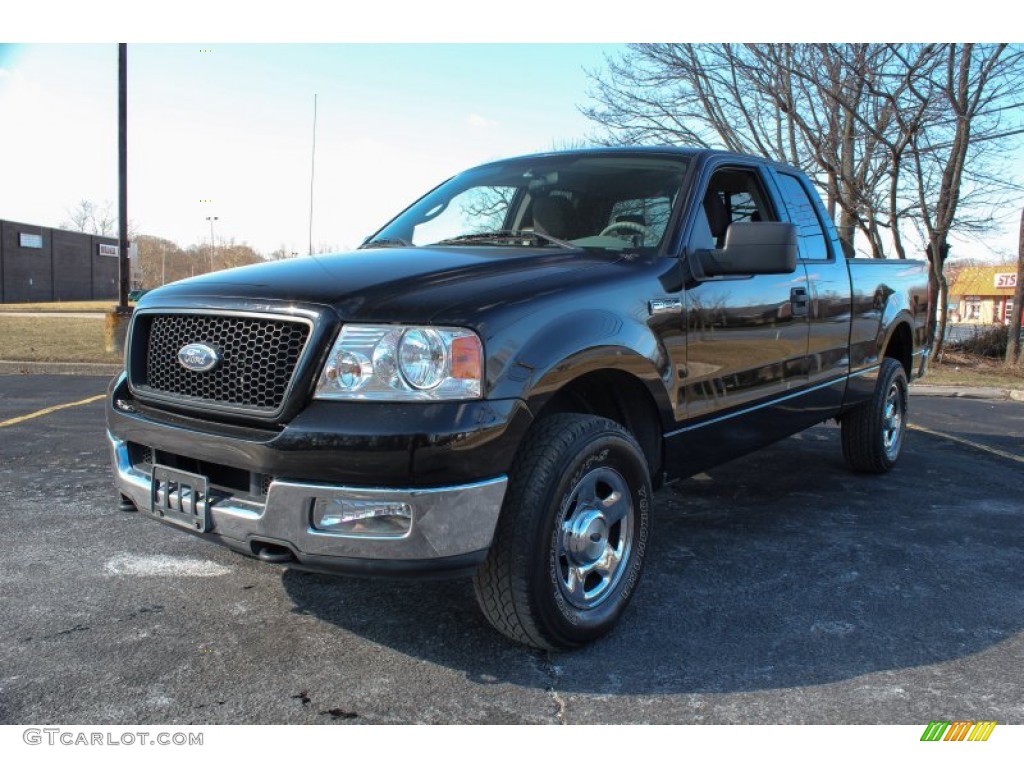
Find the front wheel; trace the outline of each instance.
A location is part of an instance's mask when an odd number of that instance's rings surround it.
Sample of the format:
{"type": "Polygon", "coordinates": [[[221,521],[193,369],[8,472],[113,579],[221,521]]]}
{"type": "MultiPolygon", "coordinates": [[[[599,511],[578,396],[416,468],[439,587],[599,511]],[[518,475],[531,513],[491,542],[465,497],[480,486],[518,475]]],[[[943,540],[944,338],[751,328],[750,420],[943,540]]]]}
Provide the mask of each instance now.
{"type": "Polygon", "coordinates": [[[871,399],[857,406],[842,417],[841,426],[843,454],[850,467],[857,471],[878,474],[886,472],[894,466],[900,454],[907,423],[908,384],[906,374],[901,363],[893,358],[885,358],[881,366],[875,390],[871,399]]]}
{"type": "Polygon", "coordinates": [[[491,550],[475,576],[477,600],[490,623],[512,640],[543,649],[572,648],[591,641],[610,631],[624,611],[638,583],[649,533],[652,489],[646,461],[635,439],[620,425],[600,417],[577,414],[557,414],[538,424],[521,447],[513,466],[509,488],[491,550]]]}

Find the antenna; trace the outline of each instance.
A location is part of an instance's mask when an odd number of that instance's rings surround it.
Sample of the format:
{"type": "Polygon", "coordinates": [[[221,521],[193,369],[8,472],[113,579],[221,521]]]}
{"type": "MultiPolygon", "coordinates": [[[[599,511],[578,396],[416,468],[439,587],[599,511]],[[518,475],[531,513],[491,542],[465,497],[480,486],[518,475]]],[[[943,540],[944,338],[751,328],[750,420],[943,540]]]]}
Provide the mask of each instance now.
{"type": "Polygon", "coordinates": [[[313,230],[313,210],[314,188],[315,160],[316,134],[317,108],[317,94],[314,94],[314,109],[313,118],[312,141],[311,175],[310,188],[310,210],[309,233],[309,255],[313,254],[312,232],[313,230]]]}

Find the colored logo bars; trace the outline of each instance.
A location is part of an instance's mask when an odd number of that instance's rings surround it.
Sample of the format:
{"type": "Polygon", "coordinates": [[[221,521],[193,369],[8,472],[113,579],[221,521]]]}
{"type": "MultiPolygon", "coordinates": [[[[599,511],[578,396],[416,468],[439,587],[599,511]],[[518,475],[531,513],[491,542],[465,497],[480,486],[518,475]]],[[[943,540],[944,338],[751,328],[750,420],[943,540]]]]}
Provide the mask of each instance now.
{"type": "Polygon", "coordinates": [[[926,728],[920,740],[925,741],[987,741],[996,725],[996,721],[938,721],[931,721],[926,728]]]}

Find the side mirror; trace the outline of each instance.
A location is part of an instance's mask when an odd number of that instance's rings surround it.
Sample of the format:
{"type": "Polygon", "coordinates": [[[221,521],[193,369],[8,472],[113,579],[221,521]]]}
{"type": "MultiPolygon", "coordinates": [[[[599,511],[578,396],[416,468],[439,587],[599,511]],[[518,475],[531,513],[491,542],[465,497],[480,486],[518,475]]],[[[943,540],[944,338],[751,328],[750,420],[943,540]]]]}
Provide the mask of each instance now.
{"type": "Polygon", "coordinates": [[[788,274],[795,271],[797,260],[797,232],[794,224],[779,222],[737,222],[730,225],[726,232],[724,247],[720,249],[699,251],[696,255],[701,270],[705,277],[772,274],[788,274]]]}

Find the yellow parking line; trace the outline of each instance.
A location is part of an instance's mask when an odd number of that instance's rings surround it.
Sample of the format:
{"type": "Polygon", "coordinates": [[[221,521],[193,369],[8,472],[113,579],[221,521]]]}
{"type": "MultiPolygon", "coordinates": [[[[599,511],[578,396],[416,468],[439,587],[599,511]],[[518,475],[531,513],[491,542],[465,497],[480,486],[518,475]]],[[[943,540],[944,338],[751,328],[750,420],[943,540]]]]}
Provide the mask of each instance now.
{"type": "Polygon", "coordinates": [[[958,443],[988,453],[1013,461],[1024,464],[1024,457],[1012,453],[988,446],[963,438],[941,432],[936,431],[911,423],[908,427],[912,430],[958,443]]]}
{"type": "Polygon", "coordinates": [[[10,419],[0,422],[0,428],[8,427],[61,410],[91,403],[104,398],[106,394],[101,394],[89,398],[69,403],[53,406],[22,416],[10,419]]]}

